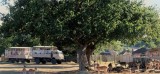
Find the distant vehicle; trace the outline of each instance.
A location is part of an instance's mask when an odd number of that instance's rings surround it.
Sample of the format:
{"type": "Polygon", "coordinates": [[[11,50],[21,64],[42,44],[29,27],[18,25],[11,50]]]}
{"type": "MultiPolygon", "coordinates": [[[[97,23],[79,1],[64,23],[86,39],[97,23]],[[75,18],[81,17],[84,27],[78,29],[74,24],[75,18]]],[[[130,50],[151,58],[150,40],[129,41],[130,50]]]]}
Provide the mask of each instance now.
{"type": "Polygon", "coordinates": [[[5,50],[5,58],[7,58],[9,62],[13,62],[11,63],[17,62],[26,63],[24,62],[30,63],[31,60],[34,60],[36,64],[40,64],[42,61],[42,64],[46,64],[46,62],[51,62],[53,64],[57,64],[55,63],[61,64],[62,60],[64,60],[64,56],[62,52],[63,51],[58,50],[57,47],[53,46],[34,46],[32,47],[11,47],[5,50]]]}
{"type": "Polygon", "coordinates": [[[41,61],[44,65],[46,62],[51,62],[53,64],[57,64],[55,63],[61,64],[61,62],[64,58],[64,56],[62,52],[63,51],[58,50],[57,47],[49,46],[34,46],[33,49],[32,56],[36,63],[37,64],[39,64],[41,61]]]}
{"type": "Polygon", "coordinates": [[[13,62],[11,63],[18,62],[22,62],[23,63],[28,62],[28,64],[33,57],[32,56],[32,48],[30,47],[9,47],[9,48],[5,50],[5,58],[7,58],[9,62],[13,62]]]}

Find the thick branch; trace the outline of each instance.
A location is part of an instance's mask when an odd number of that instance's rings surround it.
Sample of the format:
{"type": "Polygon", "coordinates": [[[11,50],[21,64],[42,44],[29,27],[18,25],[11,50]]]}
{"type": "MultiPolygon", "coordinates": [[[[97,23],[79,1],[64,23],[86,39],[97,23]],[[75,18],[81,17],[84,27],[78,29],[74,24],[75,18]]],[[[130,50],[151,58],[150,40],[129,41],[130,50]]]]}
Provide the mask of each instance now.
{"type": "Polygon", "coordinates": [[[83,2],[86,0],[76,0],[75,11],[76,13],[80,11],[80,7],[81,9],[83,2]],[[80,3],[78,2],[81,1],[80,3]]]}

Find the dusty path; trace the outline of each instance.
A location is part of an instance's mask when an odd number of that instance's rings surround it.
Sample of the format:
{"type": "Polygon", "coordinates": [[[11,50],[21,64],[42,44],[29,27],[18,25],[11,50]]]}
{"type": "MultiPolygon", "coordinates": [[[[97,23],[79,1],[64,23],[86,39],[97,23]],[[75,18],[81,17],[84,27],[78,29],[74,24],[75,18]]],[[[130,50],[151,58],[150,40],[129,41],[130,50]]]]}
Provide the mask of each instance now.
{"type": "MultiPolygon", "coordinates": [[[[77,64],[73,63],[65,63],[53,65],[49,63],[45,65],[39,64],[41,65],[37,65],[32,63],[30,64],[26,64],[27,70],[32,69],[34,69],[36,66],[37,70],[36,74],[77,74],[78,66],[77,64]]],[[[0,74],[22,74],[22,70],[24,65],[22,64],[14,64],[4,63],[0,63],[0,74]]],[[[111,74],[123,74],[125,73],[108,73],[111,74]]],[[[97,72],[93,72],[90,74],[97,74],[97,72]]],[[[147,74],[145,73],[138,73],[141,74],[147,74]]],[[[155,74],[155,73],[149,73],[151,74],[155,74]]],[[[136,73],[132,73],[133,74],[138,74],[136,73]]],[[[126,73],[126,74],[130,74],[130,73],[126,73]]],[[[160,74],[160,73],[156,73],[157,74],[160,74]]]]}
{"type": "MultiPolygon", "coordinates": [[[[52,73],[57,72],[72,71],[78,70],[78,65],[74,63],[61,63],[63,64],[58,64],[54,65],[50,64],[45,65],[39,64],[41,65],[31,64],[26,64],[26,68],[27,70],[32,69],[36,67],[38,72],[54,72],[52,73]]],[[[11,72],[11,73],[12,74],[14,72],[21,72],[24,66],[23,64],[13,64],[1,63],[0,66],[0,74],[4,73],[3,74],[5,73],[3,72],[11,72]]],[[[9,73],[7,73],[7,74],[11,74],[9,73]]]]}

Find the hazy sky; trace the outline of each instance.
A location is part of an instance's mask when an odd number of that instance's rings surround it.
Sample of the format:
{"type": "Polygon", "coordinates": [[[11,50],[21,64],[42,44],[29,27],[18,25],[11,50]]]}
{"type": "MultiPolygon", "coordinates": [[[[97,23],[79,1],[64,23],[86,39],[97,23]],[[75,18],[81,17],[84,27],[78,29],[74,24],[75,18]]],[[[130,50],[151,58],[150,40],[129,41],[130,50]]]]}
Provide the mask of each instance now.
{"type": "MultiPolygon", "coordinates": [[[[143,0],[145,5],[148,6],[153,6],[158,10],[160,10],[160,0],[143,0]]],[[[7,8],[4,6],[3,7],[0,3],[0,12],[3,13],[7,14],[8,12],[7,8]]],[[[13,3],[14,0],[10,0],[10,3],[13,3]]],[[[0,26],[2,22],[3,21],[0,21],[0,26]]],[[[0,0],[1,3],[2,0],[0,0]]]]}
{"type": "MultiPolygon", "coordinates": [[[[160,0],[143,0],[145,5],[149,6],[153,6],[156,7],[157,10],[160,10],[160,0]]],[[[5,9],[5,6],[2,6],[0,2],[0,12],[5,13],[9,12],[8,11],[6,7],[5,9]]],[[[9,0],[12,5],[13,3],[13,1],[15,0],[9,0]]],[[[1,3],[2,0],[0,0],[1,3]]]]}
{"type": "Polygon", "coordinates": [[[144,3],[148,6],[153,6],[157,8],[157,10],[160,10],[160,0],[144,0],[144,3]]]}

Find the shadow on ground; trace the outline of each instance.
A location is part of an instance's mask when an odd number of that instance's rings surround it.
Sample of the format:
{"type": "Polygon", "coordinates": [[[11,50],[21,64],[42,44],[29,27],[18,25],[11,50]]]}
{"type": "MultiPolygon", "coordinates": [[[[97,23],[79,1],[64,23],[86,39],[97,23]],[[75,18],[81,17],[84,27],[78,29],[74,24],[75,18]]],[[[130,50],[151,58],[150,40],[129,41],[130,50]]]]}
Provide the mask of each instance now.
{"type": "MultiPolygon", "coordinates": [[[[63,72],[36,72],[36,74],[77,74],[77,72],[75,71],[69,72],[71,71],[67,71],[63,72]]],[[[0,71],[0,74],[23,74],[23,72],[13,71],[0,71]]],[[[29,74],[28,71],[27,74],[29,74]]]]}
{"type": "MultiPolygon", "coordinates": [[[[69,71],[57,72],[39,72],[41,71],[35,73],[38,74],[77,74],[78,73],[77,69],[76,71],[69,71]]],[[[0,74],[23,74],[23,72],[13,71],[0,71],[0,74]]],[[[90,74],[98,74],[95,72],[90,72],[90,74]]],[[[28,71],[27,74],[29,74],[28,71]]]]}
{"type": "MultiPolygon", "coordinates": [[[[37,72],[34,74],[77,74],[78,71],[66,71],[62,72],[51,72],[53,73],[49,72],[37,72]]],[[[24,74],[22,72],[12,71],[1,71],[0,74],[24,74]]],[[[111,74],[130,74],[128,73],[108,73],[111,74]]],[[[96,72],[91,72],[88,74],[99,74],[96,72]]],[[[148,73],[151,74],[160,74],[160,73],[148,73]]],[[[137,73],[140,74],[147,74],[145,73],[137,73]]],[[[131,73],[134,74],[138,74],[136,73],[131,73]]],[[[104,73],[99,73],[102,74],[104,73]]],[[[28,72],[27,74],[29,74],[28,72]]]]}

